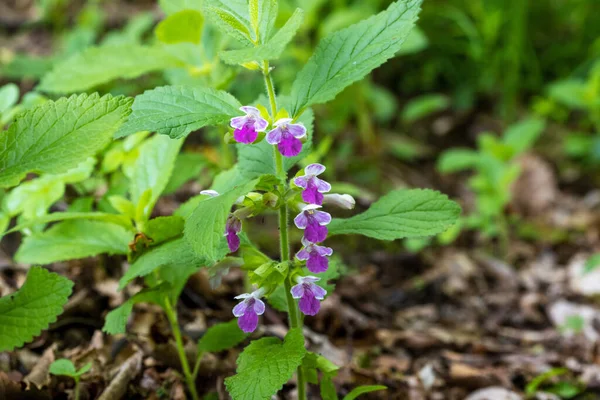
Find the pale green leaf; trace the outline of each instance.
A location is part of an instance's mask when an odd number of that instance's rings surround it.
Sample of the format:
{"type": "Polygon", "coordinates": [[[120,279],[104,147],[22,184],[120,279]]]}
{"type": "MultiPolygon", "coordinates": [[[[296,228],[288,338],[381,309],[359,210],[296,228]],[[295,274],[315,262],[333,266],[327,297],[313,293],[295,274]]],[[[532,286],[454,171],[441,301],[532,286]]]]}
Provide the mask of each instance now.
{"type": "Polygon", "coordinates": [[[66,359],[57,359],[50,365],[49,372],[54,375],[59,375],[68,376],[74,378],[78,378],[90,370],[93,364],[90,362],[83,366],[81,369],[77,370],[74,364],[70,360],[66,359]]]}
{"type": "Polygon", "coordinates": [[[217,25],[220,30],[241,42],[249,44],[252,30],[251,26],[249,8],[247,0],[204,0],[204,10],[208,17],[217,25]]]}
{"type": "Polygon", "coordinates": [[[52,70],[42,78],[38,90],[53,93],[68,93],[84,91],[117,79],[132,79],[147,73],[172,68],[181,67],[182,63],[161,46],[144,46],[136,44],[119,44],[89,48],[56,64],[52,70]]]}
{"type": "Polygon", "coordinates": [[[133,228],[129,219],[122,215],[98,212],[60,212],[46,215],[23,223],[16,226],[5,233],[6,234],[23,230],[39,224],[44,224],[52,222],[72,220],[85,220],[100,221],[118,225],[132,231],[133,228]]]}
{"type": "Polygon", "coordinates": [[[278,0],[257,0],[258,4],[258,21],[259,43],[265,43],[270,39],[272,35],[274,26],[277,19],[278,13],[278,0]]]}
{"type": "Polygon", "coordinates": [[[152,240],[152,245],[154,246],[177,237],[183,234],[184,224],[184,218],[177,216],[164,216],[152,219],[146,222],[143,227],[143,232],[148,238],[152,240]]]}
{"type": "Polygon", "coordinates": [[[545,126],[545,122],[543,119],[535,118],[529,118],[512,125],[506,130],[503,136],[503,142],[507,145],[511,147],[514,152],[513,156],[523,153],[531,148],[544,130],[545,126]]]}
{"type": "Polygon", "coordinates": [[[162,284],[156,287],[148,289],[144,289],[140,292],[136,294],[120,306],[108,313],[106,317],[105,323],[102,329],[106,333],[114,335],[116,334],[125,333],[128,318],[133,310],[133,306],[138,303],[146,302],[156,304],[160,306],[164,306],[164,299],[168,296],[171,289],[170,285],[166,284],[162,284]]]}
{"type": "Polygon", "coordinates": [[[415,190],[395,190],[382,197],[366,211],[353,217],[345,219],[334,219],[328,227],[330,235],[343,234],[359,234],[381,240],[394,240],[409,237],[417,237],[430,236],[444,231],[456,222],[461,210],[458,205],[439,192],[431,190],[413,189],[415,190]]]}
{"type": "Polygon", "coordinates": [[[21,114],[8,130],[0,135],[0,187],[15,186],[29,172],[59,174],[75,167],[89,157],[94,155],[108,144],[112,136],[130,112],[131,99],[106,95],[101,97],[97,94],[88,95],[84,94],[45,103],[21,114]]]}
{"type": "Polygon", "coordinates": [[[283,344],[279,339],[270,337],[254,341],[246,347],[238,359],[237,374],[225,380],[227,390],[234,400],[268,400],[293,376],[295,370],[301,363],[306,352],[303,335],[299,329],[291,329],[286,336],[283,344]]]}
{"type": "Polygon", "coordinates": [[[395,55],[401,47],[414,25],[417,18],[422,0],[401,0],[394,3],[385,11],[368,19],[328,36],[321,41],[314,54],[297,76],[292,88],[293,107],[289,110],[292,115],[296,116],[309,106],[330,101],[346,87],[357,81],[395,55]]]}
{"type": "Polygon", "coordinates": [[[0,298],[0,351],[9,351],[30,341],[44,329],[54,322],[63,311],[63,307],[66,303],[72,291],[73,283],[66,278],[39,267],[32,267],[28,272],[26,281],[17,292],[0,298]]]}
{"type": "Polygon", "coordinates": [[[380,385],[372,385],[368,386],[361,386],[354,389],[347,395],[342,399],[345,400],[353,400],[359,397],[360,395],[376,391],[386,390],[387,388],[386,386],[380,385]]]}
{"type": "Polygon", "coordinates": [[[452,173],[475,167],[480,162],[480,154],[473,150],[469,149],[454,148],[444,152],[438,160],[437,165],[437,169],[442,173],[452,173]]]}
{"type": "Polygon", "coordinates": [[[202,170],[206,167],[208,163],[207,159],[203,154],[190,152],[189,153],[183,152],[178,155],[174,167],[174,172],[171,177],[167,186],[163,192],[163,194],[169,194],[174,193],[187,182],[199,177],[202,170]]]}
{"type": "Polygon", "coordinates": [[[199,44],[201,40],[204,22],[204,18],[199,11],[189,10],[183,10],[169,16],[158,24],[155,31],[157,39],[163,43],[170,44],[186,42],[199,44]]]}
{"type": "Polygon", "coordinates": [[[301,9],[297,9],[294,13],[282,28],[270,39],[264,44],[257,46],[236,50],[224,51],[219,54],[220,58],[226,63],[231,64],[242,64],[254,61],[261,62],[265,60],[271,60],[278,59],[292,39],[303,22],[304,14],[301,9]]]}
{"type": "Polygon", "coordinates": [[[211,326],[200,339],[198,343],[198,352],[218,352],[232,348],[242,342],[248,335],[239,328],[237,324],[237,320],[234,319],[226,323],[221,323],[211,326]]]}
{"type": "Polygon", "coordinates": [[[185,239],[180,238],[162,244],[142,254],[129,268],[119,282],[119,288],[122,289],[131,281],[137,277],[145,276],[164,266],[176,269],[190,266],[196,269],[205,265],[207,261],[197,256],[185,239]]]}
{"type": "Polygon", "coordinates": [[[105,253],[110,254],[127,254],[129,242],[133,239],[132,233],[119,225],[104,222],[84,220],[72,220],[60,223],[43,232],[26,237],[15,256],[15,260],[23,263],[36,264],[48,264],[54,262],[83,258],[105,253]]]}
{"type": "Polygon", "coordinates": [[[0,115],[12,107],[18,102],[19,96],[19,89],[17,85],[13,83],[8,83],[0,88],[0,115]]]}
{"type": "Polygon", "coordinates": [[[192,214],[186,221],[184,233],[185,237],[199,257],[204,258],[211,262],[216,262],[227,254],[226,240],[224,236],[226,223],[227,218],[233,205],[237,199],[253,190],[258,180],[256,179],[245,183],[215,197],[209,198],[200,202],[192,214]]]}
{"type": "Polygon", "coordinates": [[[188,9],[199,11],[203,10],[202,9],[202,0],[159,0],[159,4],[162,9],[166,14],[170,15],[188,9]]]}
{"type": "Polygon", "coordinates": [[[169,182],[175,163],[179,151],[183,143],[183,139],[172,139],[168,136],[156,135],[143,143],[139,148],[139,155],[135,162],[129,167],[124,170],[131,183],[130,188],[131,199],[134,205],[138,205],[143,194],[148,190],[151,192],[149,201],[146,203],[145,216],[149,216],[156,202],[169,182]]]}
{"type": "Polygon", "coordinates": [[[439,94],[426,94],[413,99],[407,103],[402,112],[402,120],[407,123],[412,123],[418,120],[443,110],[449,107],[450,102],[446,96],[439,94]]]}
{"type": "Polygon", "coordinates": [[[128,120],[117,133],[116,137],[123,137],[141,131],[152,131],[175,138],[180,138],[205,126],[227,124],[232,117],[239,116],[241,104],[231,95],[226,92],[204,87],[170,86],[164,86],[148,91],[141,95],[136,97],[132,107],[132,113],[128,120]]]}

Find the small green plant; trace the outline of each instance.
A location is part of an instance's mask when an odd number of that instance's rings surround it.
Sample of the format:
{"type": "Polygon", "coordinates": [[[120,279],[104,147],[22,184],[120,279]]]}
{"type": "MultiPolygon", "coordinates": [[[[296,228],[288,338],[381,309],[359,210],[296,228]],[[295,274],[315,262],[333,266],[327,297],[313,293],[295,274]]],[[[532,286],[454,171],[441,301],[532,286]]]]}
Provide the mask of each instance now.
{"type": "Polygon", "coordinates": [[[585,387],[580,383],[575,381],[569,377],[569,370],[565,368],[552,368],[547,371],[537,376],[526,386],[525,391],[527,398],[536,398],[536,394],[539,392],[551,393],[563,399],[570,399],[575,397],[584,391],[585,387]],[[557,381],[556,378],[565,376],[567,375],[566,379],[564,378],[557,381]]]}
{"type": "Polygon", "coordinates": [[[70,360],[66,359],[60,359],[53,362],[50,366],[49,372],[54,375],[67,376],[73,378],[75,382],[74,395],[74,400],[79,400],[80,396],[80,387],[79,387],[81,376],[88,372],[92,366],[92,362],[88,363],[82,367],[78,371],[74,364],[70,360]]]}
{"type": "Polygon", "coordinates": [[[444,152],[438,161],[437,168],[443,174],[455,173],[465,170],[471,170],[475,173],[468,181],[470,187],[475,194],[475,206],[470,214],[461,219],[460,225],[464,228],[478,230],[488,237],[500,237],[505,250],[507,244],[509,229],[505,209],[511,199],[511,186],[519,176],[520,170],[517,157],[531,148],[543,131],[545,125],[543,121],[538,119],[529,119],[510,126],[501,138],[489,133],[484,133],[478,136],[478,150],[464,149],[452,149],[444,152]]]}

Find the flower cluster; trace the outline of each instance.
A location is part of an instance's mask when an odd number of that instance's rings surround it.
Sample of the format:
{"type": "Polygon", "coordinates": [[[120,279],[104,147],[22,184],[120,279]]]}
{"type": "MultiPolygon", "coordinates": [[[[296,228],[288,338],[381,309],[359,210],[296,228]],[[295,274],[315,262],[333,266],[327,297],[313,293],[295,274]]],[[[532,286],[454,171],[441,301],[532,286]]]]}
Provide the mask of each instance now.
{"type": "MultiPolygon", "coordinates": [[[[293,157],[299,154],[302,149],[302,141],[300,140],[306,136],[306,129],[302,123],[293,123],[292,118],[283,118],[273,123],[273,129],[266,134],[266,139],[269,144],[273,145],[277,145],[279,152],[286,157],[293,157]]],[[[267,120],[261,117],[260,110],[254,107],[248,106],[244,106],[239,109],[247,115],[232,118],[230,125],[234,130],[233,138],[237,143],[249,144],[253,143],[257,140],[259,132],[265,132],[269,124],[267,120]]]]}

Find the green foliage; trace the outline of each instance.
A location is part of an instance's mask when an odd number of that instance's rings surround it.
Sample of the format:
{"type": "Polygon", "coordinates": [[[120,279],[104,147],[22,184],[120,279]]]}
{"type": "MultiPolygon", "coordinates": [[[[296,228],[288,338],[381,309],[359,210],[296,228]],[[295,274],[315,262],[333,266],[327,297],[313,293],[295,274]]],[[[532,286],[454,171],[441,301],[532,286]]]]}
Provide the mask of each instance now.
{"type": "Polygon", "coordinates": [[[173,14],[169,16],[164,20],[160,22],[156,28],[155,33],[158,40],[166,44],[170,44],[186,42],[200,44],[203,28],[204,18],[200,12],[194,10],[186,9],[173,14]]]}
{"type": "Polygon", "coordinates": [[[89,257],[104,253],[113,254],[128,254],[128,244],[133,238],[132,233],[119,225],[105,222],[85,220],[72,220],[60,223],[43,232],[26,237],[15,256],[16,261],[32,264],[49,264],[53,262],[89,257]]]}
{"type": "Polygon", "coordinates": [[[204,11],[209,18],[226,34],[243,43],[251,42],[251,31],[252,31],[250,18],[249,7],[247,0],[204,0],[204,11]]]}
{"type": "Polygon", "coordinates": [[[224,380],[228,391],[234,400],[253,400],[270,399],[292,376],[295,370],[301,363],[306,352],[302,332],[298,329],[291,329],[286,336],[283,344],[279,339],[271,337],[253,341],[242,353],[238,359],[237,374],[224,380]]]}
{"type": "Polygon", "coordinates": [[[49,372],[54,375],[59,375],[68,376],[74,378],[78,378],[89,371],[92,366],[92,362],[88,363],[78,370],[76,368],[74,364],[70,360],[66,359],[57,359],[50,365],[49,372]]]}
{"type": "Polygon", "coordinates": [[[575,382],[568,378],[569,372],[568,368],[552,368],[547,371],[535,377],[525,388],[525,392],[528,397],[533,397],[539,391],[556,394],[562,399],[569,399],[574,397],[581,393],[585,389],[582,384],[575,382]],[[558,377],[567,375],[566,380],[561,380],[555,383],[551,383],[558,377]]]}
{"type": "Polygon", "coordinates": [[[152,242],[153,247],[154,246],[175,238],[183,233],[184,225],[184,218],[177,216],[167,216],[165,217],[158,217],[151,220],[144,224],[144,232],[152,242]]]}
{"type": "Polygon", "coordinates": [[[591,256],[591,257],[587,259],[584,268],[584,273],[589,273],[595,270],[599,267],[600,267],[600,254],[595,254],[591,256]]]}
{"type": "Polygon", "coordinates": [[[129,113],[131,100],[121,97],[115,97],[108,95],[101,97],[97,94],[88,95],[84,94],[47,102],[22,114],[0,138],[0,187],[15,186],[29,172],[59,174],[75,167],[107,145],[111,137],[129,113]]]}
{"type": "Polygon", "coordinates": [[[162,46],[145,46],[134,44],[119,44],[96,47],[91,47],[56,64],[52,70],[42,78],[38,89],[45,92],[59,94],[85,91],[117,79],[131,79],[150,72],[179,67],[183,64],[162,46]]]}
{"type": "Polygon", "coordinates": [[[174,14],[181,11],[189,9],[199,11],[201,11],[202,7],[202,0],[159,0],[159,4],[162,9],[165,13],[169,15],[174,14]]]}
{"type": "Polygon", "coordinates": [[[169,295],[171,288],[169,284],[163,284],[156,287],[148,289],[144,289],[132,297],[120,306],[107,314],[104,326],[103,327],[103,331],[109,334],[114,334],[125,333],[127,322],[135,304],[144,302],[153,303],[163,307],[165,298],[169,295]]]}
{"type": "Polygon", "coordinates": [[[448,98],[446,96],[438,94],[430,94],[428,95],[423,95],[411,100],[403,109],[402,116],[403,121],[407,123],[412,123],[418,120],[445,109],[449,107],[450,103],[448,98]]]}
{"type": "Polygon", "coordinates": [[[353,389],[348,395],[344,396],[343,400],[353,400],[359,397],[360,395],[368,393],[377,391],[386,390],[387,388],[386,386],[378,385],[370,385],[368,386],[361,386],[353,389]]]}
{"type": "MultiPolygon", "coordinates": [[[[281,55],[286,47],[293,38],[303,22],[303,17],[304,13],[301,9],[297,9],[282,28],[265,43],[261,45],[238,50],[223,51],[219,55],[222,61],[231,64],[243,64],[253,61],[260,62],[264,60],[271,60],[278,59],[281,55]]],[[[267,0],[265,3],[269,3],[267,0]]]]}
{"type": "Polygon", "coordinates": [[[218,196],[201,201],[191,215],[186,221],[184,234],[186,239],[198,256],[204,258],[208,261],[215,262],[224,257],[228,250],[224,236],[226,223],[227,218],[234,203],[239,197],[244,195],[251,191],[256,186],[257,180],[255,179],[234,188],[218,196]]]}
{"type": "Polygon", "coordinates": [[[28,272],[26,281],[18,291],[10,295],[0,298],[0,351],[9,351],[30,341],[51,323],[55,322],[57,318],[63,311],[63,307],[66,303],[72,291],[73,283],[67,279],[40,267],[32,267],[28,272]]]}
{"type": "Polygon", "coordinates": [[[198,342],[198,352],[218,352],[232,348],[240,343],[247,338],[248,334],[247,334],[240,330],[235,319],[225,323],[221,323],[211,326],[204,334],[198,342]]]}
{"type": "Polygon", "coordinates": [[[19,96],[19,90],[18,86],[13,83],[10,83],[0,87],[0,115],[6,112],[18,102],[19,96]]]}
{"type": "Polygon", "coordinates": [[[241,104],[232,96],[226,92],[204,87],[164,86],[148,91],[141,95],[136,97],[132,107],[132,113],[128,120],[117,133],[116,137],[123,137],[141,131],[152,131],[175,138],[180,138],[186,136],[191,132],[206,126],[224,124],[229,122],[230,118],[242,114],[239,110],[241,104]]]}
{"type": "Polygon", "coordinates": [[[401,0],[394,3],[385,11],[379,14],[343,30],[337,32],[323,39],[317,47],[314,54],[298,75],[292,87],[292,96],[294,103],[290,110],[291,115],[297,116],[307,107],[316,104],[324,103],[331,100],[346,87],[362,78],[371,71],[382,64],[394,55],[399,50],[413,27],[420,9],[421,0],[401,0]]]}
{"type": "Polygon", "coordinates": [[[460,207],[444,195],[436,191],[415,189],[416,190],[397,190],[389,193],[372,205],[366,212],[347,219],[334,219],[329,226],[330,235],[343,234],[359,234],[381,240],[394,240],[402,238],[428,236],[442,232],[455,223],[460,213],[460,207]]]}

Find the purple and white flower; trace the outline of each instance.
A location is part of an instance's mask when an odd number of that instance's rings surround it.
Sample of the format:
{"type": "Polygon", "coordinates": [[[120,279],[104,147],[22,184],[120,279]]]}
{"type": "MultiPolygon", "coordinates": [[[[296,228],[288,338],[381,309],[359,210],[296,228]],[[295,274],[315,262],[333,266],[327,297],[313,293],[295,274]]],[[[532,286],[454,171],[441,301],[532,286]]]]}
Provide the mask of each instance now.
{"type": "Polygon", "coordinates": [[[302,244],[305,246],[296,255],[297,260],[306,261],[306,265],[309,271],[316,273],[324,272],[328,269],[329,263],[328,257],[333,254],[333,249],[315,244],[308,241],[304,238],[302,238],[302,244]]]}
{"type": "Polygon", "coordinates": [[[213,190],[203,190],[199,193],[202,195],[205,195],[211,197],[215,197],[219,196],[219,193],[217,191],[213,190]]]}
{"type": "Polygon", "coordinates": [[[238,318],[238,325],[242,331],[249,333],[254,331],[258,324],[258,316],[263,314],[265,311],[265,304],[260,298],[264,293],[264,289],[261,288],[251,293],[246,293],[235,297],[235,299],[244,299],[233,308],[233,315],[238,318]]]}
{"type": "Polygon", "coordinates": [[[226,223],[225,234],[228,244],[229,249],[232,253],[238,250],[240,245],[240,240],[238,236],[242,229],[242,224],[240,219],[233,214],[231,214],[228,218],[226,223]]]}
{"type": "Polygon", "coordinates": [[[260,111],[257,108],[249,106],[244,106],[239,109],[247,115],[232,118],[230,124],[231,127],[235,129],[233,134],[234,140],[240,143],[249,144],[254,142],[258,136],[258,132],[265,132],[268,126],[268,121],[261,117],[260,111]]]}
{"type": "Polygon", "coordinates": [[[266,138],[267,142],[272,145],[277,145],[281,154],[286,157],[293,157],[299,154],[302,149],[302,143],[300,139],[306,136],[306,129],[302,123],[294,124],[290,123],[294,120],[290,118],[284,118],[275,122],[274,129],[267,133],[266,138]]]}
{"type": "Polygon", "coordinates": [[[296,177],[293,181],[295,185],[304,189],[302,193],[302,198],[306,203],[321,205],[323,202],[323,193],[328,193],[331,189],[331,185],[327,182],[316,177],[325,171],[326,167],[317,163],[308,165],[305,169],[305,175],[303,176],[296,177]]]}
{"type": "Polygon", "coordinates": [[[295,217],[294,222],[299,229],[305,230],[304,235],[306,240],[312,243],[318,243],[323,241],[326,239],[328,232],[327,226],[331,221],[331,216],[329,213],[317,210],[322,206],[313,204],[309,204],[304,206],[301,212],[295,217]]]}
{"type": "Polygon", "coordinates": [[[327,291],[314,283],[321,279],[313,276],[308,276],[304,277],[299,277],[295,280],[299,283],[291,288],[292,298],[299,299],[299,308],[302,313],[312,316],[316,315],[320,309],[320,301],[324,299],[327,291]]]}
{"type": "Polygon", "coordinates": [[[323,204],[333,205],[343,209],[350,210],[355,208],[356,202],[352,196],[348,194],[326,194],[323,198],[323,204]]]}

